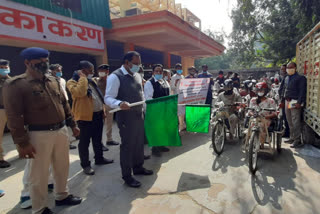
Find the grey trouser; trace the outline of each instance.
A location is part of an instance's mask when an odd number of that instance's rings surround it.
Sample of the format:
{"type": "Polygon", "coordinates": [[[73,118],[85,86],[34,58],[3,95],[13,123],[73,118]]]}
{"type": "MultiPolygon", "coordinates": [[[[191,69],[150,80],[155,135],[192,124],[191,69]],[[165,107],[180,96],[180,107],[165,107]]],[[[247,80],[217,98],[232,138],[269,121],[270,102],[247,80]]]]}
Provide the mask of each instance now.
{"type": "Polygon", "coordinates": [[[290,140],[292,140],[296,142],[301,142],[301,135],[302,131],[301,118],[302,109],[288,109],[288,101],[286,101],[285,104],[285,111],[289,127],[290,131],[290,140]]]}
{"type": "Polygon", "coordinates": [[[120,150],[120,162],[122,173],[122,178],[126,179],[132,176],[132,170],[136,171],[140,170],[143,166],[144,160],[144,122],[142,112],[130,111],[123,111],[117,113],[117,122],[120,132],[121,141],[120,150]]]}

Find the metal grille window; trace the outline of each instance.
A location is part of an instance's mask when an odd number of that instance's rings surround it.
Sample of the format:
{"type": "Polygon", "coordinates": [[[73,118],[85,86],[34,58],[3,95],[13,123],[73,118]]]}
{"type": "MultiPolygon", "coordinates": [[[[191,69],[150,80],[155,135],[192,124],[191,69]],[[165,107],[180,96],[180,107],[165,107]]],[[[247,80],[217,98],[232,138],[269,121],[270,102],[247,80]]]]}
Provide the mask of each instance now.
{"type": "Polygon", "coordinates": [[[52,4],[56,5],[60,7],[68,9],[68,8],[72,10],[74,12],[82,13],[80,12],[82,12],[81,1],[82,0],[51,0],[52,4]]]}

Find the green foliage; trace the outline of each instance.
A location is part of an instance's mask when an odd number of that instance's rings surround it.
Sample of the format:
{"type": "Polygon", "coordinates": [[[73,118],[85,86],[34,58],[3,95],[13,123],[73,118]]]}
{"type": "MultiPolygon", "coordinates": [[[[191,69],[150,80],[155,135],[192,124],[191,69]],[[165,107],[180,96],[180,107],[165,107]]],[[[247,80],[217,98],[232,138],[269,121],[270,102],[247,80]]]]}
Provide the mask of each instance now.
{"type": "Polygon", "coordinates": [[[254,67],[263,67],[285,63],[291,60],[295,57],[296,43],[320,21],[320,0],[238,0],[237,7],[232,11],[231,18],[233,22],[233,31],[230,36],[230,51],[234,56],[232,64],[237,64],[241,67],[245,68],[254,67]]]}
{"type": "Polygon", "coordinates": [[[196,68],[201,69],[201,66],[207,63],[209,70],[213,70],[228,69],[232,66],[230,62],[232,61],[231,57],[232,56],[228,53],[212,57],[199,59],[195,61],[195,64],[196,68]]]}
{"type": "MultiPolygon", "coordinates": [[[[208,64],[210,69],[242,68],[263,67],[272,67],[281,65],[295,59],[296,49],[296,45],[316,24],[320,22],[320,0],[237,0],[237,7],[232,10],[231,17],[233,24],[233,32],[228,36],[229,40],[229,49],[224,55],[203,59],[197,60],[195,65],[208,64]]],[[[226,37],[225,33],[213,32],[207,29],[205,32],[214,39],[223,43],[226,37]]]]}

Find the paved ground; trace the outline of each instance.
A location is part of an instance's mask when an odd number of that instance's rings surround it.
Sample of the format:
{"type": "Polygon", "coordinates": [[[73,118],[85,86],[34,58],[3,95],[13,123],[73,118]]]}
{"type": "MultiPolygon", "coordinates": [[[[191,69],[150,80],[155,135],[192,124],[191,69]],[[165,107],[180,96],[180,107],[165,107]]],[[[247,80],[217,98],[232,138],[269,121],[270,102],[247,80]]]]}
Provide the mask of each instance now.
{"type": "MultiPolygon", "coordinates": [[[[84,198],[83,204],[75,207],[54,208],[54,212],[65,213],[89,214],[93,213],[100,214],[173,214],[177,213],[188,214],[205,214],[224,213],[228,214],[247,213],[265,214],[272,213],[301,213],[305,214],[320,213],[320,206],[319,202],[320,194],[320,169],[319,158],[303,156],[299,150],[290,150],[287,145],[280,156],[264,155],[256,176],[251,176],[248,171],[246,155],[241,149],[240,145],[235,142],[227,143],[225,152],[218,158],[210,147],[210,135],[185,133],[182,137],[183,146],[178,148],[172,148],[170,152],[159,158],[153,158],[145,163],[146,167],[155,170],[155,175],[148,177],[137,177],[144,185],[139,189],[132,189],[125,186],[121,179],[119,161],[119,147],[111,147],[109,152],[104,153],[106,157],[115,159],[115,163],[111,165],[95,167],[97,175],[90,177],[85,175],[81,172],[77,150],[70,151],[70,157],[71,163],[69,184],[70,192],[84,198]]],[[[0,213],[19,214],[31,213],[31,210],[24,211],[19,208],[19,198],[22,185],[21,181],[23,173],[24,160],[18,160],[10,135],[5,135],[5,141],[6,157],[11,161],[12,167],[8,169],[0,169],[0,188],[6,190],[6,195],[0,199],[0,213]]],[[[119,140],[116,127],[114,133],[115,139],[119,140]]],[[[53,194],[50,194],[51,207],[53,205],[53,194]]],[[[148,147],[145,152],[149,152],[148,147]]]]}

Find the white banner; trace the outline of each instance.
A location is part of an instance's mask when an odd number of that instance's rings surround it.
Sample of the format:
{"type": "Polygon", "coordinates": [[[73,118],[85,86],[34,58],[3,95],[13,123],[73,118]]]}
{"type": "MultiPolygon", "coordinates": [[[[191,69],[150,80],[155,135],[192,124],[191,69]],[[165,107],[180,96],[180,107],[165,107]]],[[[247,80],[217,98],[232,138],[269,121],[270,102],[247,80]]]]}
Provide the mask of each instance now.
{"type": "Polygon", "coordinates": [[[210,80],[209,78],[195,78],[193,79],[181,79],[180,81],[179,88],[178,103],[181,104],[203,104],[205,103],[208,91],[210,80]]]}
{"type": "Polygon", "coordinates": [[[8,38],[25,41],[34,41],[54,45],[60,45],[91,50],[98,51],[104,51],[104,36],[102,27],[63,16],[50,12],[22,4],[16,3],[6,0],[1,0],[0,11],[0,38],[8,38]]]}

